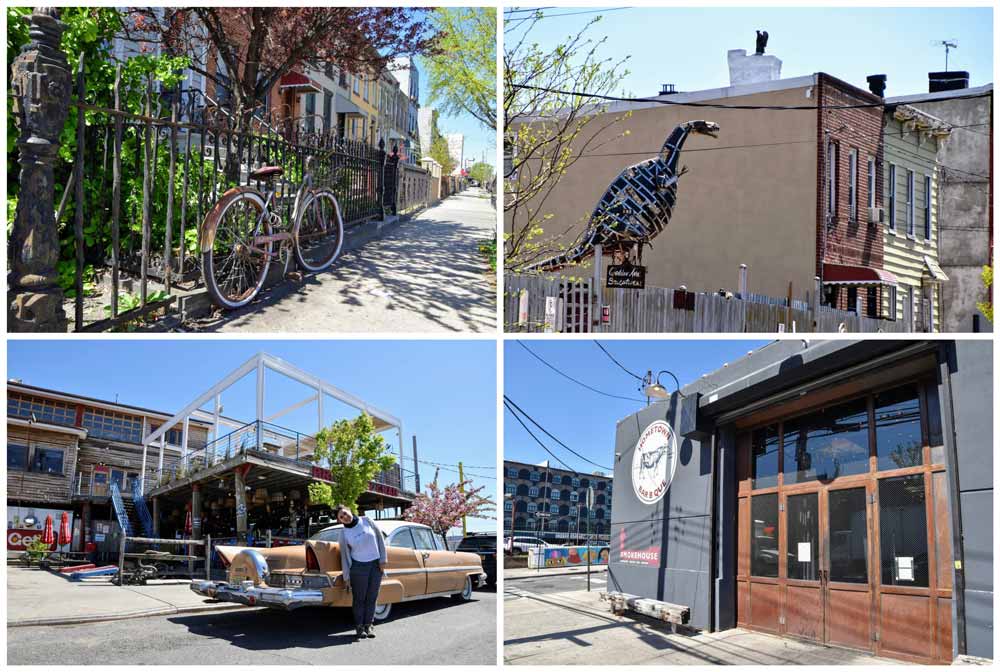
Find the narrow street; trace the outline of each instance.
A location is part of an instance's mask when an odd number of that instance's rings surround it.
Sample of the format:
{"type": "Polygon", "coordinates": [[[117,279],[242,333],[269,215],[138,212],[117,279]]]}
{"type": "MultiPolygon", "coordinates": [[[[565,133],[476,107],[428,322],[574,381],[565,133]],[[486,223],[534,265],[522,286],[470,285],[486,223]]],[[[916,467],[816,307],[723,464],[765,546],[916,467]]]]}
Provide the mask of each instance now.
{"type": "Polygon", "coordinates": [[[476,250],[479,242],[492,236],[496,229],[496,212],[485,189],[472,188],[448,198],[389,231],[386,236],[341,256],[331,269],[298,282],[286,281],[265,292],[245,309],[185,323],[184,328],[191,331],[308,332],[482,332],[496,329],[496,291],[488,266],[476,250]]]}

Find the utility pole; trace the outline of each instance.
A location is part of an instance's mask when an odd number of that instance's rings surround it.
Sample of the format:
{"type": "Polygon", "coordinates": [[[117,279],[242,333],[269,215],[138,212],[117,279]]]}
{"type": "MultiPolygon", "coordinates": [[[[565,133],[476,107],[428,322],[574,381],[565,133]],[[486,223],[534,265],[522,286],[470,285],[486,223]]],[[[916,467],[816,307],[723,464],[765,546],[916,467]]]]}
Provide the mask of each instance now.
{"type": "MultiPolygon", "coordinates": [[[[464,477],[463,464],[460,460],[458,463],[458,468],[460,479],[459,488],[460,492],[464,493],[464,477]]],[[[462,521],[463,539],[467,533],[467,524],[465,515],[463,515],[462,521]]]]}

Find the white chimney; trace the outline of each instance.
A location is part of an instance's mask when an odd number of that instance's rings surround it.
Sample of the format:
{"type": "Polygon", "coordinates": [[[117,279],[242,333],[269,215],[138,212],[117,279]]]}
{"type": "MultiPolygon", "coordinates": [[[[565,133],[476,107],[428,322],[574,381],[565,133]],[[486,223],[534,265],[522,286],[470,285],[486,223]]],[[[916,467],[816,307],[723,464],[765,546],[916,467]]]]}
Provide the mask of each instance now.
{"type": "Polygon", "coordinates": [[[782,61],[775,56],[764,54],[749,54],[743,49],[728,50],[727,56],[731,86],[771,81],[780,79],[782,61]]]}

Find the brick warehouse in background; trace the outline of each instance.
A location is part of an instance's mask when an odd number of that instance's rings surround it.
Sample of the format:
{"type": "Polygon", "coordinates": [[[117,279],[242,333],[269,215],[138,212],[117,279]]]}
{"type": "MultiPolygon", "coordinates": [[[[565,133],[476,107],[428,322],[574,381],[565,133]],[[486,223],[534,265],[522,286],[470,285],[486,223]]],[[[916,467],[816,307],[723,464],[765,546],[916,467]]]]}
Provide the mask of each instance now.
{"type": "Polygon", "coordinates": [[[546,461],[536,464],[504,460],[504,513],[503,532],[505,536],[527,536],[540,538],[552,544],[565,545],[571,541],[584,540],[589,535],[592,541],[608,542],[611,516],[612,478],[602,472],[580,473],[553,467],[546,461]],[[589,511],[586,504],[588,487],[594,490],[594,506],[589,511]]]}

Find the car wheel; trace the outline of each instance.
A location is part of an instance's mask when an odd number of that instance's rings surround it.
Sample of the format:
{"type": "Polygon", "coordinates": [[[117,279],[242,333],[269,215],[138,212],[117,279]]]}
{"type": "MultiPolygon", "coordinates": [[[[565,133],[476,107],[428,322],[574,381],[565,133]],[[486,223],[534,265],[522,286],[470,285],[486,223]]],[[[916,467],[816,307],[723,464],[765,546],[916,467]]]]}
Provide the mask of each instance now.
{"type": "Polygon", "coordinates": [[[457,601],[466,602],[472,600],[473,585],[471,576],[467,576],[464,583],[462,592],[452,595],[452,598],[457,601]]]}
{"type": "Polygon", "coordinates": [[[375,610],[374,615],[375,621],[381,621],[386,620],[389,616],[391,612],[392,608],[392,604],[377,604],[375,610]]]}

